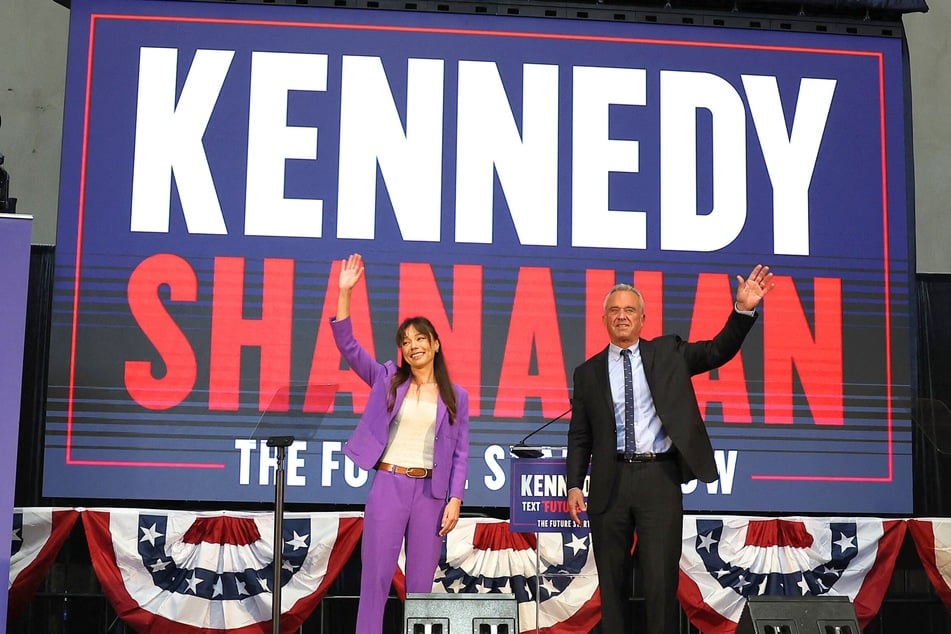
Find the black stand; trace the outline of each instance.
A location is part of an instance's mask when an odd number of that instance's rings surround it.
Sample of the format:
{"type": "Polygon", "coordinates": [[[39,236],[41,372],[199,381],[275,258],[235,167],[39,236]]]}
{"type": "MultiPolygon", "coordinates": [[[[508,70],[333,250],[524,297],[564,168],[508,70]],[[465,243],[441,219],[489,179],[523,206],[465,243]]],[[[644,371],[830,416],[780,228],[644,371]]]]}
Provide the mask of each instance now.
{"type": "Polygon", "coordinates": [[[276,436],[267,438],[267,447],[276,447],[275,493],[273,545],[274,555],[272,589],[272,634],[280,634],[281,603],[283,554],[283,517],[285,474],[285,456],[286,448],[294,442],[294,436],[276,436]]]}
{"type": "Polygon", "coordinates": [[[337,389],[337,384],[292,383],[276,389],[249,437],[257,444],[266,439],[266,446],[276,448],[275,463],[275,496],[274,513],[272,601],[272,634],[280,634],[280,627],[283,560],[283,525],[286,448],[298,440],[303,441],[316,438],[321,426],[323,415],[330,412],[337,389]]]}

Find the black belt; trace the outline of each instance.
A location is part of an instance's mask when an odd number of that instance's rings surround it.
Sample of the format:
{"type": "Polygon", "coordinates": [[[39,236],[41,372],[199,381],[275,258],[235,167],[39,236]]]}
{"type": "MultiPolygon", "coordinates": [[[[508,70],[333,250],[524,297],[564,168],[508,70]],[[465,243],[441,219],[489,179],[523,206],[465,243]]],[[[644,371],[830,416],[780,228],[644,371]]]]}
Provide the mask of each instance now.
{"type": "Polygon", "coordinates": [[[676,457],[676,451],[666,451],[668,452],[656,453],[638,453],[627,457],[622,453],[617,454],[617,461],[628,463],[645,463],[672,460],[676,457]]]}

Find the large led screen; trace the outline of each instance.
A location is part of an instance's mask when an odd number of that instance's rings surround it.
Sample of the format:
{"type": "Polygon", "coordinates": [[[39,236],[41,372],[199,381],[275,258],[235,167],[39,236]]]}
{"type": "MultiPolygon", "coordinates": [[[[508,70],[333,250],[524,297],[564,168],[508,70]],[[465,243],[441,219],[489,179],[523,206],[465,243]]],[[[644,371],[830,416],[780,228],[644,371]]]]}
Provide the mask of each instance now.
{"type": "MultiPolygon", "coordinates": [[[[341,447],[365,406],[368,390],[342,362],[330,335],[340,259],[361,252],[368,270],[353,299],[356,337],[380,360],[395,358],[394,328],[405,315],[424,314],[437,326],[453,378],[470,393],[471,442],[466,505],[506,507],[511,494],[509,447],[552,419],[528,444],[564,447],[573,367],[608,344],[600,312],[606,291],[617,282],[633,282],[646,296],[646,338],[669,332],[696,340],[716,333],[731,309],[737,279],[759,262],[771,266],[777,282],[740,354],[720,370],[694,378],[720,470],[720,481],[683,486],[688,510],[763,512],[905,513],[911,511],[909,249],[901,38],[606,21],[222,3],[74,0],[72,4],[43,491],[49,497],[253,502],[273,500],[274,435],[289,435],[286,500],[297,503],[360,504],[370,477],[344,457],[341,447]]],[[[530,494],[560,495],[558,478],[517,483],[530,494]]]]}

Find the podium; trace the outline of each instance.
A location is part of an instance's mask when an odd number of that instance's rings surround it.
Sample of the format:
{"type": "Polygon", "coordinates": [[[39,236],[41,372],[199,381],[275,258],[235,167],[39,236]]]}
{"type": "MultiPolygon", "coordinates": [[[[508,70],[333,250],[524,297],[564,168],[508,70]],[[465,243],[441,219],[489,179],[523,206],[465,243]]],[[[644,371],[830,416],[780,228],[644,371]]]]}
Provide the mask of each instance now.
{"type": "MultiPolygon", "coordinates": [[[[559,534],[559,541],[564,542],[567,535],[568,541],[577,542],[578,537],[585,538],[590,549],[590,532],[587,519],[582,515],[584,526],[578,528],[568,514],[565,472],[566,466],[566,448],[545,446],[532,447],[520,446],[510,453],[510,527],[513,532],[535,533],[535,539],[535,633],[541,629],[539,625],[543,612],[539,589],[545,581],[556,586],[567,585],[572,579],[596,574],[556,562],[554,557],[543,556],[542,540],[554,533],[559,534]]],[[[559,549],[550,545],[548,551],[559,549]]]]}

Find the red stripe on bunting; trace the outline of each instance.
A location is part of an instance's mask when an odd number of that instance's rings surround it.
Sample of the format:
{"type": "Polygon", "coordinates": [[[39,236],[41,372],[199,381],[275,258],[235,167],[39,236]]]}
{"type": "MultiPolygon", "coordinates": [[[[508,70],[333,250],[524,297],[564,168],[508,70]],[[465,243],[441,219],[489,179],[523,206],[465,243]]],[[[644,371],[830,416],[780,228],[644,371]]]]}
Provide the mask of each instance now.
{"type": "Polygon", "coordinates": [[[860,627],[864,629],[879,612],[894,569],[900,547],[905,535],[907,526],[905,520],[883,520],[882,525],[883,535],[878,544],[875,562],[869,571],[859,591],[852,601],[860,627]]]}
{"type": "Polygon", "coordinates": [[[570,617],[554,626],[541,628],[538,630],[539,634],[577,634],[585,632],[590,632],[601,620],[601,600],[599,588],[597,589],[588,601],[570,617]]]}
{"type": "Polygon", "coordinates": [[[82,518],[90,553],[91,562],[105,594],[118,617],[138,632],[151,632],[151,626],[154,619],[154,615],[139,608],[138,604],[126,591],[121,573],[116,565],[116,555],[112,543],[108,512],[92,511],[83,511],[82,518]]]}
{"type": "Polygon", "coordinates": [[[508,549],[534,551],[537,544],[535,534],[531,533],[512,532],[508,523],[481,523],[476,525],[472,542],[474,548],[482,550],[503,550],[508,549]]]}
{"type": "MultiPolygon", "coordinates": [[[[51,519],[50,536],[32,561],[10,582],[8,598],[7,620],[11,623],[17,619],[30,602],[51,568],[62,546],[72,530],[79,516],[78,510],[53,510],[50,515],[51,519]]],[[[41,511],[41,509],[21,509],[24,513],[23,533],[29,532],[26,522],[27,513],[41,511]]],[[[27,536],[21,535],[25,542],[27,536]]]]}
{"type": "Polygon", "coordinates": [[[947,544],[939,544],[934,531],[936,521],[946,523],[950,520],[923,520],[911,519],[908,523],[915,547],[927,575],[947,610],[951,612],[951,588],[948,584],[948,579],[941,573],[941,567],[937,561],[936,555],[939,549],[946,550],[947,544]]]}
{"type": "MultiPolygon", "coordinates": [[[[697,585],[685,571],[681,568],[678,590],[678,598],[682,608],[690,623],[705,634],[735,634],[738,624],[726,618],[707,604],[697,585]]],[[[745,602],[745,598],[738,596],[738,600],[745,602]]]]}
{"type": "Polygon", "coordinates": [[[205,543],[214,544],[232,544],[240,546],[245,546],[253,544],[262,538],[253,519],[247,518],[221,516],[223,517],[198,517],[181,538],[184,543],[195,544],[205,543]]]}
{"type": "Polygon", "coordinates": [[[803,522],[777,519],[768,520],[751,520],[747,528],[745,546],[768,547],[779,546],[805,549],[813,546],[813,539],[803,522]]]}

